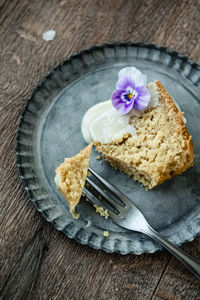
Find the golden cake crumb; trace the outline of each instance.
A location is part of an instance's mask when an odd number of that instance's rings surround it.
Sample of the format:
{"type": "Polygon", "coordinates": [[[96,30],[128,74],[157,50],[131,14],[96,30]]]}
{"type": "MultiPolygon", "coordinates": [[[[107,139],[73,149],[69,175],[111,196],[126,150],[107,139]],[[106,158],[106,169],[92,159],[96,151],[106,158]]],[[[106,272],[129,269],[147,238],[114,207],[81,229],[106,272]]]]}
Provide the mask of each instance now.
{"type": "Polygon", "coordinates": [[[87,181],[86,187],[91,189],[92,191],[93,189],[93,188],[87,181]]]}
{"type": "Polygon", "coordinates": [[[87,175],[88,177],[92,175],[90,171],[88,169],[87,175]]]}
{"type": "Polygon", "coordinates": [[[110,235],[109,231],[104,231],[104,237],[109,237],[110,235]]]}
{"type": "Polygon", "coordinates": [[[99,155],[95,157],[96,160],[100,160],[101,158],[101,156],[99,155]]]}
{"type": "Polygon", "coordinates": [[[108,211],[106,210],[108,209],[104,209],[104,208],[94,204],[93,206],[95,207],[97,213],[99,213],[99,214],[107,219],[108,219],[109,215],[108,211]]]}
{"type": "Polygon", "coordinates": [[[80,214],[75,211],[75,208],[70,208],[70,212],[72,215],[74,219],[79,219],[80,215],[80,214]]]}

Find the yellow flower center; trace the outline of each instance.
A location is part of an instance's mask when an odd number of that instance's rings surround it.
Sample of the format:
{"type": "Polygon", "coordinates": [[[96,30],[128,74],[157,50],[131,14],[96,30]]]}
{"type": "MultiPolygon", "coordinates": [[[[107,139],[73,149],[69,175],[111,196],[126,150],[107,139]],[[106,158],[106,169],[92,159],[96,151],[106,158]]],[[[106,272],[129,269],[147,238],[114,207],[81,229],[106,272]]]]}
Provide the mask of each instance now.
{"type": "Polygon", "coordinates": [[[128,96],[128,97],[130,101],[133,97],[133,93],[129,93],[128,96]]]}

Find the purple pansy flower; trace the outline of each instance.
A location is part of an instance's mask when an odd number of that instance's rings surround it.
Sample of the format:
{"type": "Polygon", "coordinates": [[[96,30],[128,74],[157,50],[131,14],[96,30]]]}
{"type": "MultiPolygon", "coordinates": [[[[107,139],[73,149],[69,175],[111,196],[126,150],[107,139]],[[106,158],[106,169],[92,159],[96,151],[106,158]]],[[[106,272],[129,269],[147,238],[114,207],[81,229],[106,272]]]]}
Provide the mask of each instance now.
{"type": "Polygon", "coordinates": [[[139,70],[134,67],[128,67],[121,70],[118,75],[119,78],[116,85],[116,89],[113,93],[111,99],[112,103],[116,110],[117,110],[122,114],[127,114],[131,109],[138,110],[143,110],[147,107],[150,100],[151,96],[150,92],[146,86],[146,75],[142,74],[139,70]]]}

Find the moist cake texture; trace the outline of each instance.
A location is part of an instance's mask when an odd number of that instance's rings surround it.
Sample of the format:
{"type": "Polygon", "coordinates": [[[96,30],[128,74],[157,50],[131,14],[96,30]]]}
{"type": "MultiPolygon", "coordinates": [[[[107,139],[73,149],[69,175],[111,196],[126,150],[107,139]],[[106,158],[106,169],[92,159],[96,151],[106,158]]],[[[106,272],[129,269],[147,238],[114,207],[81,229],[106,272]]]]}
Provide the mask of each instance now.
{"type": "Polygon", "coordinates": [[[194,157],[192,139],[185,126],[183,119],[183,112],[179,111],[176,105],[171,97],[159,81],[154,81],[159,95],[159,105],[155,107],[146,109],[142,115],[138,116],[132,115],[129,120],[130,124],[134,124],[137,137],[134,138],[127,134],[120,139],[106,144],[94,143],[96,146],[96,150],[100,152],[103,158],[110,163],[113,167],[126,173],[137,181],[140,181],[147,189],[151,189],[165,181],[183,172],[193,165],[194,157]]]}
{"type": "Polygon", "coordinates": [[[64,162],[56,169],[56,177],[55,179],[58,190],[61,192],[67,201],[70,208],[70,212],[72,213],[73,217],[78,218],[79,216],[75,211],[75,206],[79,203],[82,193],[83,187],[84,187],[88,171],[90,157],[92,149],[92,142],[88,146],[75,156],[71,158],[66,158],[64,162]]]}

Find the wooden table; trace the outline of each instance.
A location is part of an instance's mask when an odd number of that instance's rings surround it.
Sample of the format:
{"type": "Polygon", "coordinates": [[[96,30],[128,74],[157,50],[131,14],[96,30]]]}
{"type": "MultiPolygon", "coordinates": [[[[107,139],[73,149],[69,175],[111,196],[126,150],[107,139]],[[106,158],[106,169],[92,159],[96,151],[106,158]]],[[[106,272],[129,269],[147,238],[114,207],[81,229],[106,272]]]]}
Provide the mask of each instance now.
{"type": "MultiPolygon", "coordinates": [[[[56,64],[68,56],[80,50],[97,44],[118,41],[143,41],[169,47],[188,56],[196,62],[200,63],[200,1],[196,0],[165,1],[159,0],[126,1],[120,0],[74,0],[30,1],[26,0],[14,1],[0,0],[0,102],[1,140],[0,144],[1,162],[1,200],[0,204],[2,241],[0,250],[1,266],[1,284],[3,288],[3,299],[71,299],[172,299],[200,299],[200,283],[185,268],[165,251],[137,256],[129,255],[108,254],[77,243],[56,230],[46,221],[29,200],[18,177],[15,159],[15,143],[16,131],[21,111],[28,96],[41,78],[56,64]],[[56,32],[55,40],[46,43],[42,38],[42,33],[53,28],[56,32]]],[[[185,244],[181,248],[200,260],[200,239],[196,238],[193,242],[185,244]]]]}

